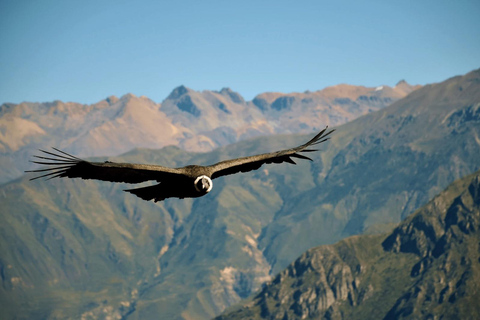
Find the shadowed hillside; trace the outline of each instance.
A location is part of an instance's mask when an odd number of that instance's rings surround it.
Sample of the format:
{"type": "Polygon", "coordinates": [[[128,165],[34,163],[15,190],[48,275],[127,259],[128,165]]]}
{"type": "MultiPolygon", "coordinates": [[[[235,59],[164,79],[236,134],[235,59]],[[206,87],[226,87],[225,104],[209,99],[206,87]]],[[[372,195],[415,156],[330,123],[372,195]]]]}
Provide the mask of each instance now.
{"type": "Polygon", "coordinates": [[[291,102],[288,108],[276,109],[277,102],[269,102],[270,93],[261,94],[252,102],[246,101],[237,93],[226,87],[219,91],[207,91],[198,92],[182,86],[177,87],[160,105],[147,98],[127,94],[119,98],[112,96],[93,105],[57,101],[45,103],[35,103],[6,104],[0,105],[0,184],[20,176],[26,168],[25,159],[37,149],[55,146],[79,156],[102,156],[117,155],[141,147],[154,149],[170,145],[175,145],[189,151],[203,152],[253,137],[285,133],[309,133],[327,125],[339,125],[354,119],[361,115],[380,109],[403,97],[420,86],[412,86],[403,82],[394,87],[369,88],[357,86],[340,85],[313,92],[289,94],[274,93],[278,100],[286,99],[291,102]],[[255,101],[266,101],[260,106],[255,101]]]}
{"type": "MultiPolygon", "coordinates": [[[[6,317],[14,314],[21,318],[81,318],[124,317],[130,319],[143,319],[161,316],[170,319],[211,318],[256,291],[274,274],[278,273],[309,248],[338,241],[354,234],[383,232],[392,228],[455,180],[479,169],[480,139],[480,70],[419,89],[388,107],[338,127],[329,142],[320,145],[319,152],[309,154],[315,161],[299,161],[297,166],[288,164],[264,166],[258,171],[215,179],[212,191],[203,198],[182,200],[174,199],[159,203],[146,202],[121,191],[132,186],[91,181],[60,179],[30,182],[25,176],[0,187],[0,259],[1,281],[0,296],[6,317]]],[[[137,149],[109,161],[152,163],[175,167],[190,164],[209,164],[229,158],[261,153],[298,145],[313,137],[309,135],[289,135],[265,137],[244,141],[203,154],[189,153],[173,146],[158,150],[137,149]]]]}
{"type": "Polygon", "coordinates": [[[294,205],[285,204],[275,216],[274,221],[264,229],[259,239],[267,258],[274,266],[274,272],[278,272],[295,258],[295,253],[302,252],[320,243],[333,243],[348,235],[385,230],[402,220],[456,179],[480,169],[478,158],[480,150],[480,69],[463,76],[454,77],[438,84],[425,86],[387,108],[360,118],[338,128],[326,150],[320,154],[320,161],[316,159],[310,169],[311,185],[316,185],[297,195],[297,190],[292,192],[295,197],[294,205]],[[293,237],[298,241],[287,241],[293,237]]]}
{"type": "Polygon", "coordinates": [[[478,319],[480,315],[479,299],[480,293],[480,171],[457,181],[412,215],[390,233],[379,235],[364,235],[347,238],[334,245],[322,246],[309,250],[278,275],[249,301],[235,307],[216,319],[320,319],[478,319]]]}

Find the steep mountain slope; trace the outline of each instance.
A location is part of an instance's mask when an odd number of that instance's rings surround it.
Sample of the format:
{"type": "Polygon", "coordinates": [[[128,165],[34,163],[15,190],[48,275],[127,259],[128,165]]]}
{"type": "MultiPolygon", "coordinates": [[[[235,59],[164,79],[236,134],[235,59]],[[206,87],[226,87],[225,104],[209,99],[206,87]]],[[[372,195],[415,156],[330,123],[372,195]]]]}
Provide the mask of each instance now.
{"type": "MultiPolygon", "coordinates": [[[[1,187],[0,216],[0,265],[2,285],[0,289],[1,304],[9,307],[2,309],[2,318],[16,317],[20,319],[44,318],[124,316],[132,312],[131,318],[145,319],[161,315],[165,318],[174,319],[196,315],[203,319],[210,318],[241,298],[247,296],[268,278],[269,266],[254,243],[262,227],[268,220],[268,211],[278,210],[280,199],[271,193],[273,186],[264,185],[256,181],[228,190],[222,181],[215,181],[213,197],[168,201],[157,204],[130,197],[121,191],[127,186],[89,181],[59,179],[46,182],[29,182],[25,177],[1,187]],[[265,217],[259,219],[255,212],[265,212],[265,217]],[[251,200],[247,208],[242,204],[251,200]],[[232,191],[242,193],[235,196],[232,191]]],[[[219,157],[219,152],[199,155],[186,152],[171,146],[160,151],[138,150],[124,156],[122,161],[161,163],[167,165],[184,165],[194,158],[200,163],[212,162],[219,157]]]]}
{"type": "Polygon", "coordinates": [[[222,89],[220,92],[214,91],[209,91],[197,92],[183,86],[179,86],[162,103],[162,109],[174,125],[179,124],[191,129],[196,135],[189,137],[180,142],[181,147],[187,150],[196,151],[205,151],[251,137],[273,133],[274,129],[273,124],[267,122],[264,116],[255,108],[249,104],[238,94],[227,88],[222,89]]]}
{"type": "MultiPolygon", "coordinates": [[[[336,125],[352,120],[360,115],[384,107],[392,102],[401,98],[418,87],[403,83],[393,88],[385,87],[381,90],[370,88],[343,85],[329,88],[309,94],[295,94],[299,97],[292,108],[277,110],[267,105],[264,110],[258,107],[252,102],[247,102],[237,93],[227,88],[217,91],[196,92],[183,86],[176,88],[160,105],[145,97],[137,97],[129,93],[121,98],[111,97],[92,105],[86,105],[57,101],[50,103],[39,103],[3,104],[0,108],[0,183],[19,177],[26,168],[24,160],[37,149],[55,146],[81,156],[110,155],[117,155],[137,147],[160,148],[169,145],[177,145],[188,151],[210,151],[217,147],[253,137],[275,133],[306,132],[310,133],[327,124],[336,125]],[[305,119],[298,117],[300,111],[305,119]],[[282,116],[281,120],[277,121],[278,116],[282,116]]],[[[280,98],[287,95],[277,94],[280,98]]]]}
{"type": "MultiPolygon", "coordinates": [[[[390,228],[458,177],[478,170],[480,149],[478,108],[479,70],[417,91],[389,107],[337,128],[332,140],[322,145],[319,152],[311,154],[315,162],[303,161],[297,165],[265,166],[258,171],[215,179],[212,193],[195,200],[171,200],[155,204],[142,201],[121,191],[129,186],[78,180],[27,181],[27,176],[0,187],[0,271],[2,284],[0,292],[5,318],[14,313],[19,318],[46,318],[123,316],[129,319],[163,318],[173,319],[210,318],[259,289],[261,284],[311,247],[331,243],[356,233],[381,231],[390,228]]],[[[154,163],[175,167],[193,163],[208,164],[228,158],[271,151],[304,142],[312,136],[287,135],[257,138],[201,154],[189,153],[173,146],[159,150],[137,149],[111,161],[154,163]]]]}
{"type": "Polygon", "coordinates": [[[338,128],[326,152],[321,153],[321,161],[316,160],[310,169],[312,187],[297,195],[291,206],[286,203],[259,237],[260,246],[264,248],[267,259],[273,266],[274,273],[285,268],[295,255],[321,243],[333,243],[349,235],[384,230],[399,222],[456,179],[480,169],[478,158],[480,150],[480,69],[463,76],[455,77],[439,84],[424,86],[389,107],[362,117],[338,128]],[[287,241],[293,237],[295,242],[287,241]]]}
{"type": "MultiPolygon", "coordinates": [[[[256,96],[252,101],[264,114],[268,122],[276,124],[276,128],[287,128],[288,132],[306,132],[327,124],[335,126],[352,120],[357,117],[382,108],[418,89],[421,86],[412,86],[401,80],[395,87],[382,86],[371,88],[342,84],[326,88],[322,90],[311,92],[285,94],[273,93],[266,93],[256,96]]],[[[276,131],[282,133],[286,131],[276,131]]]]}
{"type": "Polygon", "coordinates": [[[171,144],[175,144],[186,135],[191,134],[190,130],[179,125],[174,126],[164,113],[159,110],[159,105],[144,97],[139,98],[132,95],[126,95],[119,99],[112,97],[93,105],[83,105],[75,103],[65,103],[58,101],[51,103],[24,103],[17,105],[1,105],[0,110],[0,129],[6,135],[0,135],[0,159],[7,165],[2,167],[0,174],[2,182],[18,177],[25,168],[26,161],[36,149],[55,146],[74,153],[85,156],[97,155],[100,150],[105,155],[115,155],[139,147],[159,148],[171,144]]]}
{"type": "Polygon", "coordinates": [[[480,315],[479,301],[480,297],[480,171],[457,181],[415,213],[409,217],[390,233],[372,236],[365,235],[347,238],[334,245],[321,246],[309,250],[278,275],[247,303],[233,308],[217,319],[368,319],[478,319],[480,315]]]}

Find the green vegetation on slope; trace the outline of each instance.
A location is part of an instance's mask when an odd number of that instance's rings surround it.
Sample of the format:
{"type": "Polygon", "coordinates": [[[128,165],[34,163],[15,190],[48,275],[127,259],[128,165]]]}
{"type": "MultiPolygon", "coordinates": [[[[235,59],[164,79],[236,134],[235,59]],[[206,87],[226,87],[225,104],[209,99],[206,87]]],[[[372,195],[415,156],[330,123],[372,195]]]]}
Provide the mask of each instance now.
{"type": "Polygon", "coordinates": [[[479,319],[480,307],[478,303],[480,294],[480,171],[457,181],[388,234],[355,236],[345,239],[334,245],[321,246],[309,250],[278,275],[248,302],[232,308],[216,319],[220,320],[247,319],[383,319],[479,319]]]}
{"type": "MultiPolygon", "coordinates": [[[[338,128],[330,141],[320,146],[320,151],[312,154],[314,162],[302,161],[296,166],[286,164],[265,166],[258,171],[215,179],[212,193],[199,199],[170,200],[157,204],[143,201],[121,191],[132,185],[76,180],[28,181],[26,177],[0,187],[0,271],[1,279],[0,296],[4,318],[47,318],[120,316],[136,319],[163,317],[169,319],[210,318],[259,289],[263,283],[311,247],[333,243],[353,234],[379,232],[398,223],[454,180],[479,169],[480,139],[480,71],[420,89],[386,109],[371,114],[338,128]]],[[[243,142],[203,154],[188,153],[174,147],[157,150],[138,149],[112,160],[142,163],[155,163],[174,167],[189,164],[208,164],[234,157],[266,152],[299,144],[312,136],[271,136],[243,142]]]]}

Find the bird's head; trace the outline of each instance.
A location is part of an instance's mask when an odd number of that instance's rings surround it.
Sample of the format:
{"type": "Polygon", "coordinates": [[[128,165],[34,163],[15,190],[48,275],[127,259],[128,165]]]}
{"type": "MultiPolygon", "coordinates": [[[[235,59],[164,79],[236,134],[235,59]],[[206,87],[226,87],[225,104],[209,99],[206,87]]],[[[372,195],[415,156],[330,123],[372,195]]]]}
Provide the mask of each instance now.
{"type": "Polygon", "coordinates": [[[208,176],[204,175],[197,177],[194,183],[195,189],[199,192],[203,193],[207,193],[211,190],[213,186],[213,182],[212,181],[208,176]]]}

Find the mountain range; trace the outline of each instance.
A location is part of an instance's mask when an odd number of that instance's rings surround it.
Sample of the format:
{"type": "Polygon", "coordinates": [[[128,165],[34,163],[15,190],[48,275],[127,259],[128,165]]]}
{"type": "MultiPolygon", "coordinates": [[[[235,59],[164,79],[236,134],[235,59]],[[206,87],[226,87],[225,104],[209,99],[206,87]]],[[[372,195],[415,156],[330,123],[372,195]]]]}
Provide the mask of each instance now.
{"type": "Polygon", "coordinates": [[[249,301],[232,308],[216,320],[239,319],[440,319],[480,319],[478,303],[480,296],[480,171],[456,181],[427,204],[410,216],[392,231],[384,234],[355,236],[343,240],[333,245],[320,246],[307,251],[280,273],[249,301]]]}
{"type": "Polygon", "coordinates": [[[395,87],[382,86],[375,88],[345,85],[340,85],[313,92],[284,94],[280,93],[264,93],[247,102],[237,93],[228,88],[217,91],[206,91],[198,92],[182,86],[177,87],[162,103],[156,103],[149,99],[128,94],[120,98],[112,96],[93,105],[57,101],[46,103],[36,103],[4,104],[0,106],[0,184],[18,177],[28,168],[25,159],[38,149],[54,146],[81,156],[107,156],[118,155],[136,148],[159,148],[170,145],[176,145],[188,151],[203,152],[253,137],[277,133],[309,133],[327,125],[339,125],[369,112],[383,108],[421,86],[412,86],[401,80],[395,87]]]}
{"type": "MultiPolygon", "coordinates": [[[[457,179],[479,170],[480,138],[480,70],[420,88],[388,106],[337,127],[330,141],[321,146],[321,151],[312,154],[313,162],[304,161],[296,165],[270,165],[253,172],[215,179],[213,189],[207,196],[196,199],[172,199],[160,203],[146,202],[121,191],[129,185],[90,181],[61,179],[28,182],[29,176],[24,176],[0,186],[0,262],[2,314],[6,319],[105,318],[145,319],[150,318],[179,319],[210,319],[254,293],[310,248],[334,243],[353,235],[366,234],[372,245],[372,256],[385,252],[390,255],[398,254],[398,246],[387,246],[387,233],[457,179]]],[[[204,153],[196,153],[172,146],[156,149],[135,149],[118,157],[93,158],[99,160],[152,163],[175,167],[190,164],[209,164],[230,158],[276,150],[297,145],[309,139],[313,135],[287,134],[248,139],[204,153]]],[[[408,267],[423,259],[422,254],[408,253],[408,267]]],[[[340,303],[328,298],[326,304],[347,315],[340,303]]],[[[407,230],[399,233],[398,242],[409,238],[407,230]]],[[[351,239],[326,248],[336,248],[355,241],[351,239]]],[[[289,298],[292,305],[302,292],[289,298]]],[[[396,310],[414,302],[405,300],[396,310]]],[[[392,295],[392,299],[391,310],[399,297],[392,295]]]]}

